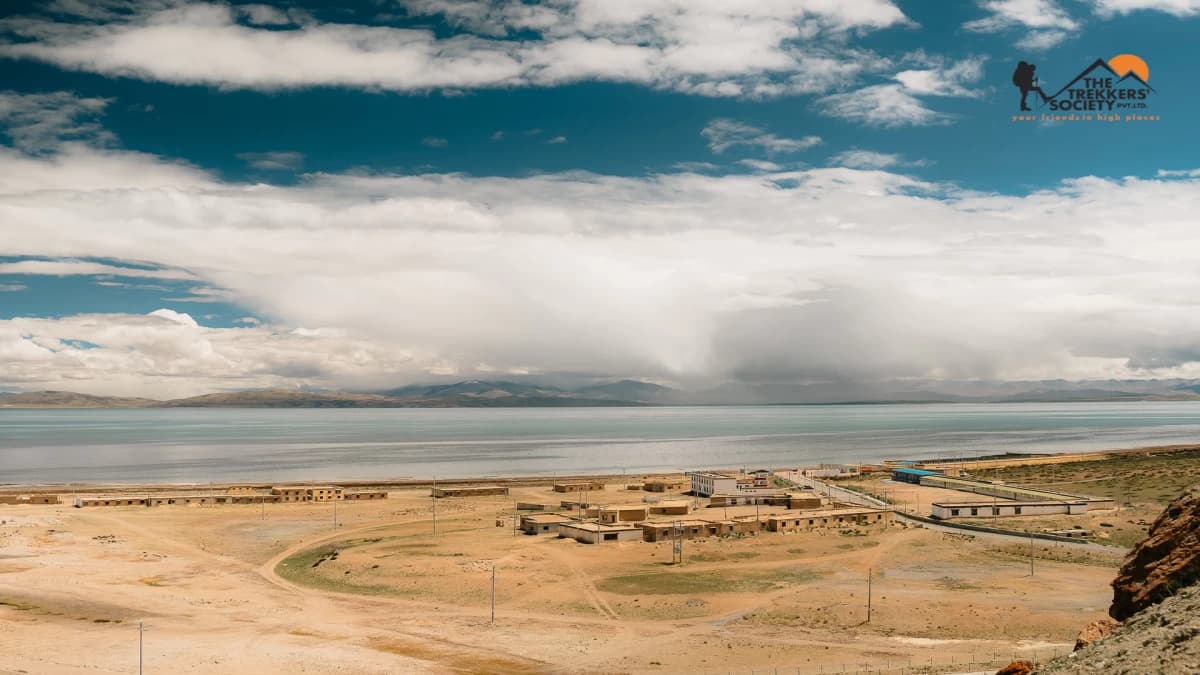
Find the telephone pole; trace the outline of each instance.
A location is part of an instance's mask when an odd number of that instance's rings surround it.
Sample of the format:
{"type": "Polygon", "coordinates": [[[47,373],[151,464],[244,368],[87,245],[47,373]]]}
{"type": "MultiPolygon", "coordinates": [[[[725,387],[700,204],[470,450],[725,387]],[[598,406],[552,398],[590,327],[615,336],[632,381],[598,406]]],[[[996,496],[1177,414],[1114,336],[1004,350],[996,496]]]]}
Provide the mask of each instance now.
{"type": "Polygon", "coordinates": [[[496,578],[496,570],[495,565],[493,562],[491,580],[491,623],[494,624],[495,620],[495,594],[496,588],[495,584],[496,578]]]}
{"type": "Polygon", "coordinates": [[[867,616],[867,623],[871,622],[872,608],[872,569],[868,568],[868,593],[867,616]]]}

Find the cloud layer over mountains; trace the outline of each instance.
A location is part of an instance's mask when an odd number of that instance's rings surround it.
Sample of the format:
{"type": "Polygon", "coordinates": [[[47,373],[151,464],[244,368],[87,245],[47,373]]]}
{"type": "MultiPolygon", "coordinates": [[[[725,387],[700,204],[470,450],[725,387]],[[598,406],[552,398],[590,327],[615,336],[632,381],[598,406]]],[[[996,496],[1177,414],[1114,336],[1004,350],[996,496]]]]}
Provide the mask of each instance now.
{"type": "Polygon", "coordinates": [[[214,389],[303,384],[322,386],[384,386],[436,377],[538,374],[648,378],[694,386],[720,382],[879,380],[902,378],[1010,379],[1200,376],[1200,280],[1193,265],[1200,238],[1190,215],[1200,200],[1200,180],[1184,171],[1149,179],[1081,177],[1022,196],[978,193],[947,183],[927,183],[894,170],[838,167],[721,175],[681,172],[641,177],[562,173],[505,178],[449,174],[310,174],[294,187],[230,182],[184,162],[72,140],[0,149],[0,221],[5,223],[5,254],[33,257],[8,273],[190,279],[268,319],[264,325],[214,329],[181,312],[0,320],[0,366],[12,386],[175,397],[214,389]]]}

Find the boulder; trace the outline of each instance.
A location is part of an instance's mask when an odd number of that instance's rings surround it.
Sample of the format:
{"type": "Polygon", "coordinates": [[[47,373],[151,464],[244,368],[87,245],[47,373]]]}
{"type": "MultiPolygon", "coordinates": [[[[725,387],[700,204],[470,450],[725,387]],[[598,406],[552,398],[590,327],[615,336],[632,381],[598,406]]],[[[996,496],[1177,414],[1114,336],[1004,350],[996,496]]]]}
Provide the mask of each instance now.
{"type": "Polygon", "coordinates": [[[1200,580],[1200,486],[1194,486],[1169,505],[1150,527],[1147,537],[1130,552],[1113,582],[1114,598],[1108,614],[1118,621],[1123,621],[1144,608],[1154,605],[1173,595],[1180,589],[1200,580]]]}
{"type": "Polygon", "coordinates": [[[1074,651],[1078,651],[1111,634],[1114,628],[1118,625],[1116,621],[1110,618],[1103,618],[1087,625],[1078,635],[1074,647],[1074,651]]]}
{"type": "Polygon", "coordinates": [[[1011,663],[1007,666],[997,671],[996,675],[1031,675],[1036,673],[1036,667],[1033,661],[1023,659],[1019,659],[1011,663]]]}

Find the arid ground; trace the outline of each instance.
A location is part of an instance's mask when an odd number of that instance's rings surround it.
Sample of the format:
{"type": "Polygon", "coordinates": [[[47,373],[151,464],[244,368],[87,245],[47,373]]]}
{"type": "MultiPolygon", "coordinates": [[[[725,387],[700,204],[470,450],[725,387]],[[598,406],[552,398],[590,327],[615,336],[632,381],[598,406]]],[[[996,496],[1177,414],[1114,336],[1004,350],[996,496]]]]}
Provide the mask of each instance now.
{"type": "MultiPolygon", "coordinates": [[[[0,506],[0,672],[57,673],[137,673],[139,622],[143,622],[146,672],[203,673],[260,672],[333,673],[455,672],[830,672],[911,667],[907,672],[959,672],[993,661],[1069,649],[1079,627],[1103,615],[1112,595],[1108,585],[1122,552],[1081,551],[1046,542],[1037,544],[1032,577],[1027,545],[898,526],[838,533],[775,534],[685,542],[683,566],[671,566],[671,543],[584,544],[550,537],[513,534],[513,499],[553,502],[562,497],[547,486],[525,486],[508,496],[439,499],[436,536],[428,489],[395,490],[387,501],[338,504],[335,530],[331,504],[197,507],[140,507],[0,506]],[[490,622],[492,568],[496,574],[496,619],[490,622]],[[872,616],[867,623],[867,571],[872,575],[872,616]]],[[[630,502],[642,497],[611,486],[593,501],[630,502]]]]}

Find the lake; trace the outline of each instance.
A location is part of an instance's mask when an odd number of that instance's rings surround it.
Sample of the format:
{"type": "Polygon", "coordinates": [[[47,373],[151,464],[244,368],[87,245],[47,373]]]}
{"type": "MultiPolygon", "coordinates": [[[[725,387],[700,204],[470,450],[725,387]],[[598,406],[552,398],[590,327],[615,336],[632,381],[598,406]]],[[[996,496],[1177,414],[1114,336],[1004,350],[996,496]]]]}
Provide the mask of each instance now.
{"type": "Polygon", "coordinates": [[[0,410],[0,483],[273,481],[498,476],[640,472],[729,467],[783,467],[832,462],[864,462],[898,458],[969,457],[1002,452],[1063,452],[1200,442],[1200,402],[1107,402],[1103,403],[863,405],[600,408],[286,409],[0,410]]]}

